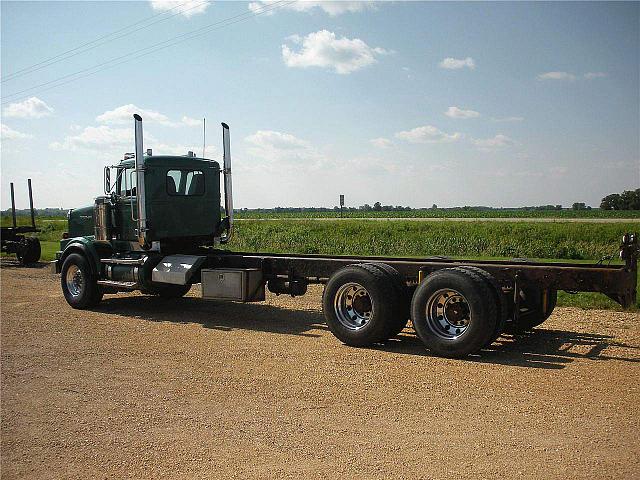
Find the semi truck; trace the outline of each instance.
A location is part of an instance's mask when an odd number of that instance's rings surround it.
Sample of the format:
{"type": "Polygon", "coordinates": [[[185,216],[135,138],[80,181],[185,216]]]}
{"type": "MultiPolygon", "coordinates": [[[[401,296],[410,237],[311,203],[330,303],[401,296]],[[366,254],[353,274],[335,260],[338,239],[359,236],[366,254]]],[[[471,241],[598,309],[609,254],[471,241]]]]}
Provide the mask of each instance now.
{"type": "Polygon", "coordinates": [[[126,154],[118,164],[104,167],[104,195],[97,197],[93,205],[68,211],[68,225],[54,263],[66,301],[73,309],[93,309],[106,294],[135,291],[166,298],[182,298],[194,284],[200,284],[202,299],[243,302],[263,302],[266,289],[276,294],[305,295],[310,284],[323,284],[322,308],[329,329],[343,344],[360,347],[383,342],[399,334],[409,322],[427,349],[437,356],[464,357],[491,345],[502,333],[526,331],[543,323],[555,308],[558,290],[602,293],[626,308],[636,303],[638,233],[624,234],[619,252],[622,263],[564,263],[515,260],[462,260],[445,257],[413,258],[315,255],[235,252],[227,248],[234,231],[234,218],[229,126],[222,122],[223,162],[197,157],[192,151],[183,156],[156,155],[150,150],[144,151],[142,119],[137,113],[134,117],[135,153],[126,154]]]}

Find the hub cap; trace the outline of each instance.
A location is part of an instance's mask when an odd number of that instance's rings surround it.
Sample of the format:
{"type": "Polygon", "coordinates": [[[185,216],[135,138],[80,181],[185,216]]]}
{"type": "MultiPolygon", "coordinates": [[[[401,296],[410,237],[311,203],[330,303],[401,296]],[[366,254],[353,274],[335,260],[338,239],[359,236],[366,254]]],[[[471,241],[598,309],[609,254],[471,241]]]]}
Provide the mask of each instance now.
{"type": "Polygon", "coordinates": [[[76,265],[71,265],[67,271],[66,276],[66,283],[67,289],[72,296],[76,297],[80,296],[83,290],[84,286],[84,277],[81,269],[76,265]]]}
{"type": "Polygon", "coordinates": [[[447,289],[442,289],[433,293],[427,302],[426,311],[426,316],[427,324],[432,333],[441,338],[449,340],[457,339],[465,333],[472,319],[471,312],[467,301],[464,296],[455,290],[447,289]]]}
{"type": "Polygon", "coordinates": [[[340,287],[335,296],[334,303],[334,310],[337,318],[342,325],[350,330],[357,330],[361,329],[367,325],[373,315],[373,306],[368,291],[361,285],[357,283],[352,282],[344,284],[340,287]]]}

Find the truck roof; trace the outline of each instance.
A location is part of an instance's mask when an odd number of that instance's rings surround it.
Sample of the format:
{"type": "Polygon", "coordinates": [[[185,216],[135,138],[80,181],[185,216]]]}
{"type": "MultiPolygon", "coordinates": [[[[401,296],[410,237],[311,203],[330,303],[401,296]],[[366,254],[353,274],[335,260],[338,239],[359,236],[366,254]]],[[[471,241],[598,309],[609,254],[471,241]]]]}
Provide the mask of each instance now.
{"type": "MultiPolygon", "coordinates": [[[[162,155],[153,155],[149,156],[145,155],[145,164],[155,166],[171,166],[169,167],[183,166],[187,168],[220,168],[218,162],[214,160],[197,157],[162,155]]],[[[127,168],[135,166],[135,158],[129,158],[120,162],[119,166],[127,168]]]]}

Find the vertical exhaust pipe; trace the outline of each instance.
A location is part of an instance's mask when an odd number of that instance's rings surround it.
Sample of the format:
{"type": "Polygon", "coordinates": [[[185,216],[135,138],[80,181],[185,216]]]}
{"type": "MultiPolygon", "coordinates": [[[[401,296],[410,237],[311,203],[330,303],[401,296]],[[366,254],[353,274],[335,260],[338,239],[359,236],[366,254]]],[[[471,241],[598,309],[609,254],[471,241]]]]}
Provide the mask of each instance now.
{"type": "Polygon", "coordinates": [[[143,137],[142,119],[140,115],[134,113],[135,129],[135,169],[137,182],[136,183],[137,219],[137,233],[138,241],[143,248],[147,245],[147,226],[146,209],[145,186],[144,168],[145,168],[144,160],[143,137]]]}
{"type": "Polygon", "coordinates": [[[17,225],[16,220],[15,204],[14,195],[14,185],[12,181],[10,184],[11,198],[12,218],[13,224],[13,228],[16,228],[17,225]]]}
{"type": "Polygon", "coordinates": [[[28,189],[30,206],[31,220],[32,226],[35,230],[36,226],[35,223],[35,219],[33,203],[32,188],[31,179],[28,179],[28,189]]]}
{"type": "Polygon", "coordinates": [[[222,123],[223,131],[223,169],[224,179],[225,201],[226,221],[228,222],[227,231],[220,239],[221,243],[226,243],[231,239],[233,228],[233,207],[232,184],[231,159],[230,150],[230,140],[229,127],[226,123],[222,123]]]}

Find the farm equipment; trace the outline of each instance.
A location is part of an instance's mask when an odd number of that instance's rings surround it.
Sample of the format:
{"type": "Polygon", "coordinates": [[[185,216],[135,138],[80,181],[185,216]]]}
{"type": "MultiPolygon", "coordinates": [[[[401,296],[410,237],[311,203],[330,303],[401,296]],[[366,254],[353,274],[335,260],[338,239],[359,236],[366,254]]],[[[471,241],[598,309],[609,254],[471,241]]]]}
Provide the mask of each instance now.
{"type": "Polygon", "coordinates": [[[347,345],[362,346],[385,341],[403,331],[410,318],[415,331],[426,346],[437,355],[456,357],[467,356],[491,344],[502,333],[528,330],[544,322],[555,308],[558,290],[602,292],[626,308],[636,303],[638,234],[625,234],[619,252],[624,263],[615,265],[536,262],[523,260],[501,261],[463,261],[442,257],[422,258],[362,257],[234,252],[224,249],[234,232],[229,127],[223,123],[223,165],[190,153],[185,156],[158,156],[143,150],[142,117],[135,115],[135,154],[126,154],[121,162],[104,170],[104,193],[92,205],[69,212],[69,230],[55,261],[56,272],[61,273],[61,286],[68,304],[77,309],[92,308],[100,302],[104,294],[137,290],[158,297],[177,298],[186,294],[193,284],[200,283],[203,299],[251,302],[265,300],[265,287],[275,294],[304,295],[309,284],[324,284],[323,311],[331,333],[347,345]],[[220,210],[222,175],[224,186],[224,213],[220,210]]]}
{"type": "Polygon", "coordinates": [[[11,195],[12,227],[1,227],[1,251],[7,253],[15,253],[17,258],[22,265],[27,265],[35,263],[40,259],[41,251],[40,241],[37,237],[31,236],[27,236],[24,234],[40,232],[36,227],[33,203],[31,179],[28,179],[28,188],[30,205],[31,225],[23,226],[17,226],[15,207],[14,188],[14,183],[10,184],[11,195]]]}

